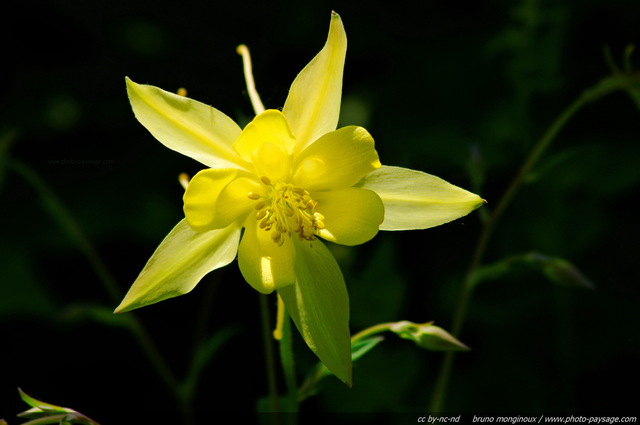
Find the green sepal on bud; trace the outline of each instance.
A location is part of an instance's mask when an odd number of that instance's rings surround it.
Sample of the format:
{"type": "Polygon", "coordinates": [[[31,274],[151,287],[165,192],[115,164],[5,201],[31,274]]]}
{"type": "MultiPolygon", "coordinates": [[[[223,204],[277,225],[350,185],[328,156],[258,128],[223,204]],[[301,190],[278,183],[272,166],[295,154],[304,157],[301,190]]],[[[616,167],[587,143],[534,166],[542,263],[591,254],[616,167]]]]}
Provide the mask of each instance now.
{"type": "Polygon", "coordinates": [[[411,340],[416,343],[419,347],[429,350],[436,351],[467,351],[471,349],[461,342],[445,330],[437,326],[433,325],[433,321],[422,324],[418,324],[407,321],[401,321],[391,325],[390,330],[402,338],[411,340]]]}

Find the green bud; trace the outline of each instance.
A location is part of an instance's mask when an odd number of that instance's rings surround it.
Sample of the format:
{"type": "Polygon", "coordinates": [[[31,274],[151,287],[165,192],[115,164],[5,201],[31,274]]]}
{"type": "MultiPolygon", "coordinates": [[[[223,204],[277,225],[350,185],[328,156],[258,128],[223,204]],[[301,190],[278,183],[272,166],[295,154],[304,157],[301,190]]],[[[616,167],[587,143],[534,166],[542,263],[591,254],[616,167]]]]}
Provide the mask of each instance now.
{"type": "Polygon", "coordinates": [[[543,274],[552,282],[560,285],[592,289],[596,286],[576,267],[568,261],[557,257],[549,257],[536,253],[532,253],[525,256],[525,260],[531,264],[540,268],[543,274]]]}
{"type": "MultiPolygon", "coordinates": [[[[34,423],[58,423],[61,425],[71,425],[75,424],[92,425],[98,425],[98,423],[84,415],[72,409],[55,405],[38,400],[28,395],[18,388],[21,399],[32,408],[17,415],[18,417],[32,419],[34,423]]],[[[7,425],[3,423],[0,419],[0,425],[7,425]]]]}
{"type": "Polygon", "coordinates": [[[560,259],[555,259],[544,268],[545,275],[555,282],[571,286],[576,286],[590,289],[594,289],[594,284],[587,278],[572,264],[567,261],[560,259]]]}
{"type": "Polygon", "coordinates": [[[422,324],[418,324],[407,321],[402,321],[391,325],[390,330],[402,338],[408,339],[414,341],[419,347],[434,351],[467,351],[471,349],[461,342],[445,330],[437,326],[433,325],[433,321],[422,324]]]}

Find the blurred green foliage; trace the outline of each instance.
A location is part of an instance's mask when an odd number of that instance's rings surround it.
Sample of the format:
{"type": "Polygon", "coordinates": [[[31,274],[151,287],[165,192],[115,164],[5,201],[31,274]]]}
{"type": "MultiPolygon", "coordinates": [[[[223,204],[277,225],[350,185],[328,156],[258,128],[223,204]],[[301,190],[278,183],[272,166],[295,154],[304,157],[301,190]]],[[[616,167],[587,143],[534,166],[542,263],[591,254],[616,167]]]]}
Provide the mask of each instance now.
{"type": "MultiPolygon", "coordinates": [[[[374,137],[383,163],[423,170],[480,193],[493,208],[529,151],[557,115],[579,95],[611,72],[603,53],[605,44],[621,68],[627,45],[640,42],[640,5],[634,0],[519,0],[485,0],[466,5],[446,1],[410,2],[392,7],[357,1],[342,6],[324,2],[219,2],[188,3],[133,1],[94,2],[29,0],[8,5],[11,18],[1,29],[6,87],[0,101],[0,397],[0,416],[10,422],[23,407],[15,391],[19,386],[37,397],[79,409],[104,424],[118,423],[121,411],[182,422],[174,400],[123,323],[105,314],[117,305],[78,242],[51,211],[50,201],[14,167],[18,162],[37,175],[65,209],[112,274],[123,295],[155,248],[182,215],[179,172],[196,173],[200,165],[161,146],[135,121],[126,96],[123,76],[171,90],[186,86],[190,95],[246,123],[252,115],[235,46],[245,42],[252,50],[257,88],[268,108],[281,106],[293,77],[322,46],[332,7],[341,14],[349,37],[341,123],[364,125],[374,137]]],[[[460,340],[473,350],[456,355],[447,410],[453,412],[623,413],[637,409],[637,396],[624,385],[640,379],[640,294],[637,262],[639,233],[633,202],[640,194],[640,114],[632,98],[619,91],[585,107],[568,123],[499,222],[485,258],[488,265],[531,251],[576,267],[596,288],[590,291],[554,285],[533,267],[514,267],[477,287],[460,340]]],[[[208,418],[217,411],[250,412],[267,392],[257,296],[233,265],[210,275],[190,294],[136,312],[178,378],[185,375],[194,419],[208,418]]],[[[353,332],[383,322],[404,320],[450,327],[458,294],[480,227],[483,210],[455,222],[427,231],[384,233],[360,248],[331,246],[341,264],[351,296],[353,332]]],[[[407,423],[401,412],[424,414],[443,355],[420,350],[392,335],[356,363],[352,390],[327,377],[323,393],[302,403],[302,413],[327,418],[341,411],[351,423],[407,423]]],[[[315,359],[300,341],[294,341],[300,377],[315,365],[315,359]]],[[[640,70],[640,57],[630,56],[630,65],[640,70]]]]}

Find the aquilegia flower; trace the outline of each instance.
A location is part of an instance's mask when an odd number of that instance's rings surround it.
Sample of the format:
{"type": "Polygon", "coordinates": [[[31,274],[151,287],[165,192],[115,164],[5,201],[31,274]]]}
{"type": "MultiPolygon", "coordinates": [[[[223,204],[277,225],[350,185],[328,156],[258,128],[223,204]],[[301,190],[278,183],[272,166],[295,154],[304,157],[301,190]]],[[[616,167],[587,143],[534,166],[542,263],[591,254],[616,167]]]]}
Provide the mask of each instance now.
{"type": "Polygon", "coordinates": [[[233,261],[237,257],[242,275],[253,288],[265,294],[276,290],[307,344],[333,373],[347,384],[351,384],[349,301],[344,280],[337,263],[321,239],[345,245],[356,245],[369,241],[380,230],[422,229],[439,225],[467,214],[484,203],[478,196],[425,173],[404,168],[381,166],[371,135],[362,127],[350,126],[337,129],[347,39],[340,17],[333,12],[327,42],[322,50],[294,80],[282,111],[270,109],[260,113],[243,129],[222,112],[191,99],[126,79],[128,95],[136,117],[161,143],[210,167],[197,173],[188,184],[183,198],[185,216],[160,244],[115,312],[124,312],[192,291],[204,275],[233,261]]]}

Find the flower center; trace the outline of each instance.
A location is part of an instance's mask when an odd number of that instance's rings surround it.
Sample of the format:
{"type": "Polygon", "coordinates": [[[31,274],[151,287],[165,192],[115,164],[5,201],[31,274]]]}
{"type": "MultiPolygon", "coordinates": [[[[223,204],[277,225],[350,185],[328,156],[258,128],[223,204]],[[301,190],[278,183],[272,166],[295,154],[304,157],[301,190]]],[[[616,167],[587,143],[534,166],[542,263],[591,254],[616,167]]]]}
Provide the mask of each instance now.
{"type": "Polygon", "coordinates": [[[317,203],[310,196],[309,192],[301,188],[288,183],[278,182],[273,182],[264,175],[260,180],[268,187],[266,195],[262,195],[252,192],[248,194],[249,199],[258,201],[254,207],[258,211],[255,216],[260,228],[271,232],[271,239],[281,247],[287,236],[291,237],[292,232],[297,234],[300,240],[314,241],[316,230],[324,228],[324,216],[316,211],[317,203]]]}

